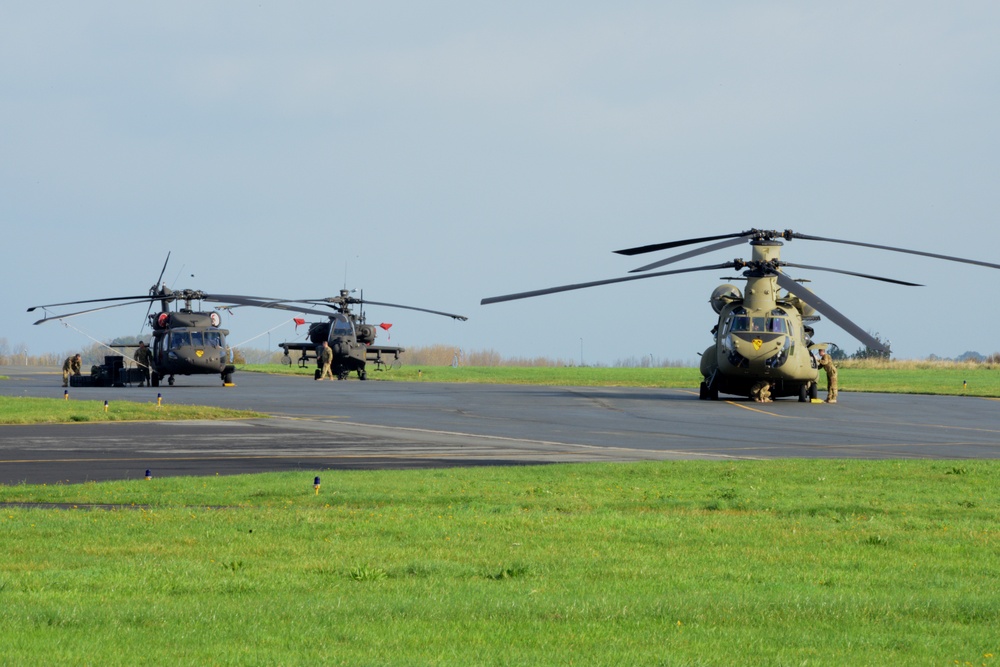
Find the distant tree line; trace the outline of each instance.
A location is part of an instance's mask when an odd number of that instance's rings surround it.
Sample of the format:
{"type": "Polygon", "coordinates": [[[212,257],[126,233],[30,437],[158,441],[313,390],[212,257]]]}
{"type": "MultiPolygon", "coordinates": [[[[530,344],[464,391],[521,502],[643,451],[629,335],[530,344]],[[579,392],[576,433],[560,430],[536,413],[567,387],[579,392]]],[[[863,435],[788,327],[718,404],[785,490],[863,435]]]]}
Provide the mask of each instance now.
{"type": "MultiPolygon", "coordinates": [[[[492,349],[470,350],[448,345],[433,345],[407,348],[400,360],[406,365],[498,367],[568,367],[580,365],[577,361],[563,358],[506,356],[492,349]]],[[[67,357],[77,353],[81,353],[84,368],[104,363],[106,356],[118,354],[131,359],[140,336],[121,336],[107,343],[92,343],[82,348],[58,353],[31,354],[26,344],[11,345],[6,338],[0,337],[0,365],[60,366],[67,357]],[[118,348],[117,345],[130,346],[118,348]]],[[[590,365],[626,368],[691,367],[698,365],[696,361],[667,359],[650,355],[620,359],[610,364],[600,363],[590,365]]],[[[284,353],[280,350],[270,350],[243,347],[231,349],[234,364],[280,364],[284,353]]],[[[866,346],[860,347],[850,355],[839,347],[831,344],[828,351],[835,361],[852,360],[889,360],[889,355],[866,346]]],[[[950,361],[996,365],[1000,364],[1000,352],[985,355],[969,350],[953,360],[931,354],[926,361],[950,361]]],[[[877,341],[887,344],[877,334],[873,334],[877,341]]]]}

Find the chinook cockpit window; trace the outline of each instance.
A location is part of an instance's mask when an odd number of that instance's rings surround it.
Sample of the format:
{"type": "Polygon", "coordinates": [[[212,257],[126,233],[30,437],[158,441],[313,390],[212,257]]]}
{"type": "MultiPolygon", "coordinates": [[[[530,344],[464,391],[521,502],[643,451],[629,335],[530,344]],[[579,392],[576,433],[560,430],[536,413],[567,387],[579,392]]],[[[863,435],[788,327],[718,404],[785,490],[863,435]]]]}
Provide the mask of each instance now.
{"type": "Polygon", "coordinates": [[[730,330],[733,332],[755,332],[778,333],[785,334],[789,333],[789,323],[786,317],[777,317],[773,316],[761,317],[738,316],[733,318],[732,324],[730,330]]]}

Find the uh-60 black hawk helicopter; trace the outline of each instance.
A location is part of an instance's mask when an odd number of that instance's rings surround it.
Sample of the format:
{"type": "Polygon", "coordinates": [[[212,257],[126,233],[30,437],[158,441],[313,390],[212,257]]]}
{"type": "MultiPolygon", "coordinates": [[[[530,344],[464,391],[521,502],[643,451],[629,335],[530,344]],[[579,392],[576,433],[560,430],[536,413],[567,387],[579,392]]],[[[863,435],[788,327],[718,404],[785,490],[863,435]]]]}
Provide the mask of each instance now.
{"type": "MultiPolygon", "coordinates": [[[[221,321],[219,313],[214,311],[197,311],[192,309],[192,301],[250,304],[265,297],[248,297],[240,295],[214,295],[195,290],[171,290],[161,283],[166,266],[166,261],[159,278],[146,295],[101,298],[28,307],[28,312],[55,307],[93,303],[120,302],[65,314],[52,314],[33,323],[37,325],[54,320],[62,320],[84,314],[121,306],[148,304],[147,315],[151,331],[150,385],[158,386],[165,377],[169,385],[174,385],[176,375],[219,375],[224,386],[231,386],[234,370],[226,340],[229,331],[220,327],[221,321]],[[150,312],[156,300],[161,304],[161,312],[150,312]],[[174,310],[169,309],[171,304],[182,305],[174,310]]],[[[120,384],[116,379],[112,384],[120,384]]]]}
{"type": "MultiPolygon", "coordinates": [[[[406,309],[445,316],[461,321],[467,321],[466,316],[409,306],[367,300],[351,296],[351,291],[343,289],[338,296],[318,299],[284,300],[245,299],[239,305],[273,308],[327,317],[327,321],[309,323],[307,334],[308,342],[283,342],[278,345],[284,352],[285,363],[291,364],[290,352],[299,351],[298,363],[300,367],[306,367],[309,361],[317,359],[317,353],[325,340],[332,351],[331,372],[340,380],[346,380],[351,372],[356,372],[360,380],[367,380],[367,362],[373,362],[378,368],[389,359],[397,359],[405,350],[401,347],[374,345],[378,327],[388,330],[391,325],[387,324],[374,325],[365,323],[364,304],[406,309]],[[326,307],[332,310],[322,310],[294,305],[303,304],[326,307]],[[358,305],[362,308],[359,314],[353,313],[351,305],[358,305]]],[[[318,367],[314,376],[319,379],[321,371],[318,367]]]]}
{"type": "Polygon", "coordinates": [[[866,247],[1000,269],[998,264],[882,245],[807,235],[794,232],[751,229],[743,232],[655,244],[615,251],[619,254],[630,256],[701,243],[711,243],[630,271],[644,274],[562,286],[482,299],[482,305],[621,282],[700,271],[728,269],[743,270],[742,277],[727,280],[747,280],[744,292],[732,284],[723,284],[713,291],[709,300],[719,319],[712,331],[714,342],[702,355],[700,370],[704,378],[700,388],[700,399],[718,400],[719,393],[750,397],[756,400],[768,400],[772,397],[795,396],[804,403],[816,398],[818,370],[814,351],[827,347],[828,343],[813,343],[811,323],[819,320],[817,313],[823,314],[872,350],[886,354],[891,351],[881,341],[867,333],[787,273],[786,268],[826,271],[909,286],[920,286],[914,283],[837,269],[788,263],[780,259],[781,241],[812,240],[866,247]],[[749,241],[752,251],[751,260],[736,259],[725,263],[649,273],[645,272],[682,260],[743,243],[749,241]]]}

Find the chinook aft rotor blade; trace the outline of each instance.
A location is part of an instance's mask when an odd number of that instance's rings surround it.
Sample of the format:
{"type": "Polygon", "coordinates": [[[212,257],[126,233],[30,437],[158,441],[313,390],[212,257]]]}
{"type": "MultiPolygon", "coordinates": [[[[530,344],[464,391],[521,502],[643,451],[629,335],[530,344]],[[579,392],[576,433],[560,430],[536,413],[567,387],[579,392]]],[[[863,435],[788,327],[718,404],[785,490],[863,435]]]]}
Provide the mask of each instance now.
{"type": "Polygon", "coordinates": [[[628,273],[638,273],[648,271],[669,264],[717,250],[737,245],[742,245],[745,241],[741,234],[741,238],[732,239],[713,244],[679,254],[630,271],[628,273]]]}
{"type": "Polygon", "coordinates": [[[798,239],[830,242],[871,248],[916,255],[939,259],[1000,269],[1000,264],[933,253],[890,246],[861,242],[815,236],[797,233],[792,233],[791,236],[798,239]]]}
{"type": "Polygon", "coordinates": [[[843,270],[825,267],[798,264],[781,262],[779,266],[784,266],[796,268],[801,268],[809,270],[816,270],[837,273],[902,285],[907,286],[925,286],[923,285],[900,280],[843,270]]]}
{"type": "Polygon", "coordinates": [[[694,244],[725,239],[739,238],[741,243],[743,238],[753,235],[753,229],[749,232],[744,232],[682,240],[641,246],[637,247],[614,251],[617,254],[631,256],[694,244]]]}
{"type": "Polygon", "coordinates": [[[889,348],[863,330],[849,319],[811,291],[803,287],[787,274],[777,273],[776,277],[779,285],[828,318],[868,347],[886,354],[890,353],[889,348]]]}
{"type": "Polygon", "coordinates": [[[488,298],[480,300],[482,305],[534,297],[549,294],[623,282],[645,279],[662,276],[710,270],[717,270],[729,268],[734,268],[734,261],[728,263],[652,273],[634,276],[630,276],[561,286],[488,298]]]}

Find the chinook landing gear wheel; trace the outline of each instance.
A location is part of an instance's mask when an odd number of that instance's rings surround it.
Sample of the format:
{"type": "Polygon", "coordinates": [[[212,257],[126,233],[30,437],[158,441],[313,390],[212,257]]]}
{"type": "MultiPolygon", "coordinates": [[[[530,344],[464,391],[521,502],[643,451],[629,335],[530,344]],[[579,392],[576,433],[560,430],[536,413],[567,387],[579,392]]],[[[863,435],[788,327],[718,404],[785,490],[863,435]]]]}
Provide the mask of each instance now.
{"type": "Polygon", "coordinates": [[[699,400],[710,400],[715,401],[719,400],[719,391],[710,387],[707,382],[702,381],[700,385],[699,392],[699,400]]]}
{"type": "Polygon", "coordinates": [[[818,386],[814,381],[810,385],[808,393],[810,400],[816,400],[818,397],[818,386]]]}
{"type": "Polygon", "coordinates": [[[809,402],[809,385],[810,384],[806,383],[799,386],[798,398],[799,402],[809,402]]]}

